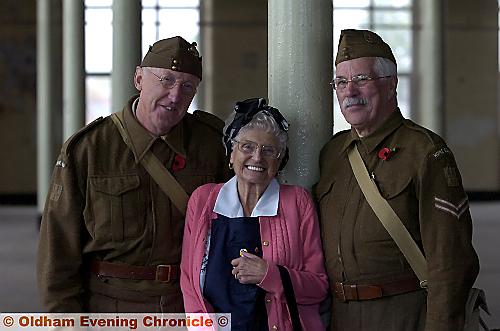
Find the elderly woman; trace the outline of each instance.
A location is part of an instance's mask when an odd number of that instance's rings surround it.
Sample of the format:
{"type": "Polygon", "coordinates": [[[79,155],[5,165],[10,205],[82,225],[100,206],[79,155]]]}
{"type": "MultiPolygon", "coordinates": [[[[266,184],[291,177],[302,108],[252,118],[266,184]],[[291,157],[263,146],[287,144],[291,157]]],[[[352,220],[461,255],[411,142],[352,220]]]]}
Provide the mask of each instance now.
{"type": "Polygon", "coordinates": [[[189,201],[184,235],[181,268],[181,284],[186,312],[199,313],[212,312],[231,313],[232,330],[324,330],[319,313],[319,302],[327,296],[327,279],[325,271],[317,217],[314,205],[308,192],[300,187],[279,184],[276,178],[277,172],[284,167],[288,157],[288,150],[286,146],[288,124],[278,110],[266,105],[265,99],[249,99],[235,104],[235,118],[225,131],[226,152],[230,155],[230,167],[234,169],[235,177],[224,184],[209,184],[199,187],[192,195],[189,201]]]}

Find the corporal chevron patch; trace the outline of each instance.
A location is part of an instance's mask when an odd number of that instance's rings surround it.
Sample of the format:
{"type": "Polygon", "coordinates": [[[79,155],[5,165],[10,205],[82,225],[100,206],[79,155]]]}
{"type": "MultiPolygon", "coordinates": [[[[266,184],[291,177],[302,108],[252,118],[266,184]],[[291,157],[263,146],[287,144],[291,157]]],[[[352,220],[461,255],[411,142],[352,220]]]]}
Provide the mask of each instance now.
{"type": "Polygon", "coordinates": [[[458,219],[460,218],[463,213],[467,210],[469,205],[468,203],[468,199],[467,197],[462,200],[456,204],[453,204],[452,202],[441,199],[437,197],[435,197],[435,208],[442,211],[450,214],[458,219]]]}

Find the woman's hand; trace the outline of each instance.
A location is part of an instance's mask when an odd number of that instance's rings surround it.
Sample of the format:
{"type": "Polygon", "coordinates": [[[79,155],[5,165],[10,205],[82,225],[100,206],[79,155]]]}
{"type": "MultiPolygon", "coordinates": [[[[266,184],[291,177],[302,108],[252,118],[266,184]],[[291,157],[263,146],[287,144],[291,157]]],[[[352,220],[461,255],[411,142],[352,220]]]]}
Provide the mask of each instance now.
{"type": "Polygon", "coordinates": [[[240,283],[245,284],[257,284],[261,282],[266,274],[268,266],[267,262],[263,259],[253,254],[246,252],[242,252],[242,257],[237,258],[232,260],[231,263],[233,267],[232,273],[235,278],[239,280],[240,283]]]}

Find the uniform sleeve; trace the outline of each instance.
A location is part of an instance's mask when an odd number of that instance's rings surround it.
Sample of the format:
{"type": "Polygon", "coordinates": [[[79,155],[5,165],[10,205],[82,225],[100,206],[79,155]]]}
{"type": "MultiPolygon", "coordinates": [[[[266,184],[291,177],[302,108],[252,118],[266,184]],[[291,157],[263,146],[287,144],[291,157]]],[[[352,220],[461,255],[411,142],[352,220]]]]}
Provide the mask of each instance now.
{"type": "Polygon", "coordinates": [[[51,184],[45,204],[40,231],[37,258],[37,278],[39,293],[45,310],[49,312],[81,312],[83,303],[82,297],[83,289],[82,254],[82,239],[84,224],[83,216],[84,200],[83,194],[79,187],[75,169],[63,153],[59,157],[53,172],[51,184]]]}
{"type": "MultiPolygon", "coordinates": [[[[293,286],[297,304],[307,305],[320,303],[327,296],[328,283],[326,273],[324,267],[324,263],[322,247],[317,216],[312,199],[305,191],[298,191],[302,193],[299,199],[300,202],[298,206],[300,213],[300,229],[301,247],[294,247],[292,252],[296,253],[301,252],[302,256],[302,267],[298,269],[287,267],[293,286]]],[[[278,268],[273,262],[268,261],[269,266],[267,274],[259,285],[268,292],[273,292],[279,296],[283,291],[283,287],[278,268]]]]}
{"type": "Polygon", "coordinates": [[[427,156],[420,170],[418,187],[420,224],[423,247],[427,262],[428,278],[427,316],[425,331],[463,330],[463,326],[466,300],[477,275],[479,267],[478,259],[472,244],[472,223],[467,196],[463,188],[461,177],[452,153],[446,145],[435,147],[427,156]]]}

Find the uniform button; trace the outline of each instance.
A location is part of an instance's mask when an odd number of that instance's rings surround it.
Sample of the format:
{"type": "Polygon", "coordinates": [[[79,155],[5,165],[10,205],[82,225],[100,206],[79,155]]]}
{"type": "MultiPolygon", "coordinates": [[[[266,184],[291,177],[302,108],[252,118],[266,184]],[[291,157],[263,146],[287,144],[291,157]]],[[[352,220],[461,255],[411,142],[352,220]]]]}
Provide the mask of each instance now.
{"type": "Polygon", "coordinates": [[[263,246],[269,246],[269,242],[267,241],[263,241],[262,245],[263,243],[263,246]]]}

